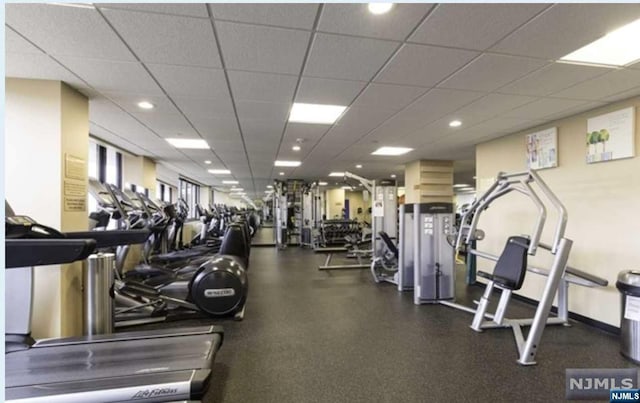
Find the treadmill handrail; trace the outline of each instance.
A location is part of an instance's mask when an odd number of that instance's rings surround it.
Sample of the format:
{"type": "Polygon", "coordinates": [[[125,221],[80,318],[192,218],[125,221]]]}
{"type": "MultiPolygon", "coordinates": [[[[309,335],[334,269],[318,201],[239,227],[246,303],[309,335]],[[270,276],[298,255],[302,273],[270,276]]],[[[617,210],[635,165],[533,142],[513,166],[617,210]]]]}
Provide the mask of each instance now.
{"type": "Polygon", "coordinates": [[[30,238],[26,239],[5,239],[5,265],[7,269],[68,263],[85,259],[96,249],[96,241],[93,239],[39,239],[30,238]]]}
{"type": "Polygon", "coordinates": [[[96,242],[96,248],[105,248],[124,245],[140,244],[145,242],[149,236],[150,231],[145,229],[139,230],[119,230],[97,231],[89,231],[69,232],[63,234],[69,239],[94,239],[96,242]]]}

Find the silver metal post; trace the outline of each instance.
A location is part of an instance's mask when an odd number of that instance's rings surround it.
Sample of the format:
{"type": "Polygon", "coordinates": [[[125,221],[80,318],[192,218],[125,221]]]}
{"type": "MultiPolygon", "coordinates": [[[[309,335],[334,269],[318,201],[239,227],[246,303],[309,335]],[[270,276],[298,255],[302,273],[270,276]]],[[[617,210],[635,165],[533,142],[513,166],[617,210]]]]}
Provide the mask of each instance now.
{"type": "Polygon", "coordinates": [[[534,365],[536,352],[549,315],[551,306],[565,269],[572,244],[572,241],[563,237],[558,244],[558,248],[540,301],[537,308],[527,340],[519,358],[518,363],[522,365],[534,365]]]}
{"type": "Polygon", "coordinates": [[[114,332],[114,303],[109,291],[113,283],[113,273],[115,261],[115,255],[112,253],[97,253],[89,256],[87,260],[87,267],[84,271],[84,280],[85,290],[84,294],[85,316],[84,331],[85,335],[91,335],[108,334],[114,332]]]}
{"type": "Polygon", "coordinates": [[[557,293],[557,317],[559,318],[568,325],[568,291],[569,283],[563,278],[561,278],[557,293]]]}

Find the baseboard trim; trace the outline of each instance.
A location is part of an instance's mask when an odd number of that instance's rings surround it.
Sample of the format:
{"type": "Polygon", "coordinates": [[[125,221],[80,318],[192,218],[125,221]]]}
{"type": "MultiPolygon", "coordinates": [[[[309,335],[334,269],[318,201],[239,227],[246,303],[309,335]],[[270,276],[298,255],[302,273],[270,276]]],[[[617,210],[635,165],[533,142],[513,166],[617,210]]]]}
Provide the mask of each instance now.
{"type": "MultiPolygon", "coordinates": [[[[615,335],[620,335],[620,328],[585,316],[580,314],[569,311],[569,318],[578,322],[580,322],[598,329],[615,335]]],[[[537,307],[538,301],[531,298],[516,294],[512,294],[512,298],[529,304],[537,307]]],[[[473,285],[485,288],[485,284],[480,282],[477,282],[473,285]]],[[[557,307],[553,306],[552,305],[551,312],[557,315],[557,307]]]]}

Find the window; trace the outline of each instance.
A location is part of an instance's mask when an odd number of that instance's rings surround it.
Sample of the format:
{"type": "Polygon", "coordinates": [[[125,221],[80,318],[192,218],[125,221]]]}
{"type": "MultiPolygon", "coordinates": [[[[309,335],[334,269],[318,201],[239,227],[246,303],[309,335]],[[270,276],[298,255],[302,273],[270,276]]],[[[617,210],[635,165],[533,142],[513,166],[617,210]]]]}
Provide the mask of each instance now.
{"type": "Polygon", "coordinates": [[[171,186],[163,182],[157,181],[156,188],[156,197],[159,201],[160,200],[171,204],[173,195],[172,188],[171,186]]]}
{"type": "Polygon", "coordinates": [[[197,215],[196,204],[198,204],[200,200],[200,186],[194,183],[184,179],[180,179],[179,186],[179,193],[181,198],[185,200],[189,209],[189,218],[198,218],[197,215]]]}
{"type": "MultiPolygon", "coordinates": [[[[89,139],[89,150],[88,173],[89,177],[95,178],[104,183],[112,183],[122,190],[122,154],[114,148],[98,144],[94,139],[89,139]]],[[[89,213],[93,212],[97,210],[97,203],[93,197],[88,197],[88,203],[89,213]]]]}

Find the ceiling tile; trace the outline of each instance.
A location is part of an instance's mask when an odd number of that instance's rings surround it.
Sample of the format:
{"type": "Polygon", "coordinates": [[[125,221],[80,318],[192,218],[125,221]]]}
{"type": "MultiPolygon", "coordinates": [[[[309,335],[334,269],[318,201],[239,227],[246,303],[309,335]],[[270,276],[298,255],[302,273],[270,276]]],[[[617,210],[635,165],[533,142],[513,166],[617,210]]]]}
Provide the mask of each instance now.
{"type": "Polygon", "coordinates": [[[121,10],[105,10],[104,13],[106,17],[135,53],[141,61],[151,63],[201,66],[210,67],[221,67],[211,23],[209,20],[167,15],[125,11],[121,10]]]}
{"type": "Polygon", "coordinates": [[[554,97],[571,98],[575,99],[598,100],[606,98],[621,92],[640,85],[640,70],[626,70],[615,70],[599,77],[577,84],[571,87],[553,94],[554,97]]]}
{"type": "Polygon", "coordinates": [[[516,57],[497,55],[484,54],[439,85],[442,87],[448,88],[483,91],[492,91],[537,69],[543,67],[547,62],[534,59],[516,57]]]}
{"type": "Polygon", "coordinates": [[[358,98],[354,104],[356,106],[363,107],[370,107],[379,109],[398,110],[402,109],[412,102],[419,96],[426,93],[427,89],[418,87],[407,86],[376,83],[370,83],[358,98]]]}
{"type": "Polygon", "coordinates": [[[325,4],[317,30],[327,32],[372,37],[384,39],[404,40],[407,36],[433,6],[433,4],[415,4],[397,3],[383,18],[368,11],[367,3],[345,4],[325,4]]]}
{"type": "Polygon", "coordinates": [[[173,97],[173,99],[184,114],[190,119],[226,118],[235,120],[235,116],[232,104],[230,98],[220,98],[216,99],[204,98],[178,97],[173,97]]]}
{"type": "Polygon", "coordinates": [[[130,113],[151,114],[175,114],[179,113],[178,111],[168,98],[164,95],[149,95],[114,92],[103,91],[102,94],[112,100],[130,113]],[[153,104],[154,108],[150,110],[141,109],[137,104],[142,101],[146,101],[153,104]]]}
{"type": "Polygon", "coordinates": [[[153,95],[162,95],[161,90],[145,70],[140,63],[126,62],[120,62],[104,60],[79,58],[67,56],[58,56],[57,59],[65,66],[90,84],[91,86],[100,91],[139,93],[153,95]]]}
{"type": "Polygon", "coordinates": [[[586,103],[585,101],[545,98],[525,105],[505,113],[503,117],[512,117],[535,120],[536,119],[546,119],[548,116],[556,114],[564,110],[578,106],[586,103]]]}
{"type": "Polygon", "coordinates": [[[5,77],[52,80],[60,80],[65,82],[75,88],[82,88],[88,86],[83,81],[61,66],[43,53],[19,53],[7,52],[5,55],[5,77]]]}
{"type": "Polygon", "coordinates": [[[485,50],[534,16],[549,5],[543,4],[470,4],[439,4],[436,8],[414,33],[409,40],[413,42],[470,49],[485,50]]]}
{"type": "Polygon", "coordinates": [[[365,86],[367,82],[358,81],[336,80],[319,78],[303,77],[301,81],[296,95],[295,102],[340,105],[349,105],[357,95],[365,86]]]}
{"type": "Polygon", "coordinates": [[[6,4],[5,9],[6,24],[30,40],[49,54],[127,61],[135,60],[131,53],[100,15],[93,9],[60,6],[51,4],[6,4]]]}
{"type": "Polygon", "coordinates": [[[463,106],[485,95],[480,92],[453,90],[436,88],[431,90],[406,109],[400,112],[397,116],[402,119],[418,119],[426,124],[445,116],[457,110],[463,106]]]}
{"type": "Polygon", "coordinates": [[[181,96],[188,97],[211,98],[228,98],[229,96],[227,84],[223,70],[198,67],[177,66],[156,64],[148,64],[147,66],[151,72],[168,94],[172,97],[177,97],[181,96]]]}
{"type": "Polygon", "coordinates": [[[133,115],[150,128],[163,137],[176,137],[183,136],[186,138],[198,138],[196,131],[192,128],[183,116],[179,114],[150,114],[138,113],[133,115]]]}
{"type": "Polygon", "coordinates": [[[326,34],[316,34],[304,73],[305,76],[354,80],[369,81],[391,55],[398,45],[398,43],[373,39],[342,36],[326,34]]]}
{"type": "Polygon", "coordinates": [[[156,3],[152,4],[136,3],[132,3],[128,4],[124,3],[97,3],[96,5],[101,8],[132,10],[156,13],[186,16],[208,18],[208,13],[206,8],[206,4],[167,3],[156,3]]]}
{"type": "Polygon", "coordinates": [[[129,141],[124,138],[113,133],[101,126],[93,122],[90,122],[89,127],[89,132],[91,136],[101,139],[133,153],[139,155],[150,155],[149,151],[129,141]]]}
{"type": "Polygon", "coordinates": [[[299,74],[310,36],[308,32],[280,28],[246,25],[219,21],[216,25],[225,64],[227,68],[232,69],[278,73],[299,74]]]}
{"type": "Polygon", "coordinates": [[[215,3],[210,5],[213,15],[215,19],[229,20],[242,22],[277,26],[294,28],[311,29],[315,19],[318,8],[318,4],[261,4],[257,3],[247,4],[229,4],[215,3]]]}
{"type": "Polygon", "coordinates": [[[615,102],[626,99],[632,97],[640,95],[640,86],[624,91],[615,94],[604,99],[604,101],[609,102],[615,102]]]}
{"type": "Polygon", "coordinates": [[[636,4],[557,4],[552,7],[504,39],[491,49],[494,51],[549,59],[556,59],[566,55],[599,38],[611,31],[634,20],[640,18],[640,7],[636,4]]]}
{"type": "Polygon", "coordinates": [[[251,101],[237,101],[236,104],[238,115],[241,120],[250,119],[261,119],[268,120],[272,119],[280,121],[286,120],[288,116],[290,108],[290,104],[286,103],[259,102],[251,101]]]}
{"type": "Polygon", "coordinates": [[[366,107],[359,107],[351,106],[347,111],[340,119],[335,127],[339,127],[343,129],[355,130],[359,134],[363,134],[373,129],[392,116],[396,112],[392,110],[375,109],[366,107]]]}
{"type": "Polygon", "coordinates": [[[464,126],[471,124],[471,119],[485,118],[490,118],[517,107],[534,101],[540,98],[526,96],[495,94],[490,94],[482,98],[457,110],[454,114],[456,118],[462,120],[464,126]]]}
{"type": "Polygon", "coordinates": [[[433,86],[466,64],[479,54],[471,51],[410,44],[405,44],[374,81],[378,82],[424,86],[427,87],[433,86]]]}
{"type": "Polygon", "coordinates": [[[293,142],[297,139],[302,139],[303,141],[301,144],[303,149],[307,147],[309,143],[313,143],[329,130],[329,126],[324,125],[297,123],[291,122],[287,124],[284,137],[285,141],[293,142]]]}
{"type": "Polygon", "coordinates": [[[585,66],[560,63],[553,63],[501,88],[497,90],[503,93],[540,96],[545,96],[571,86],[580,82],[585,81],[606,73],[610,71],[610,69],[599,67],[585,66]]]}
{"type": "Polygon", "coordinates": [[[240,135],[235,118],[197,118],[192,120],[192,122],[200,134],[204,137],[217,141],[225,141],[232,142],[241,146],[242,145],[240,135]]]}
{"type": "Polygon", "coordinates": [[[29,53],[42,54],[42,51],[41,51],[10,28],[5,28],[5,52],[29,53]]]}
{"type": "Polygon", "coordinates": [[[235,100],[242,100],[272,102],[291,102],[297,81],[297,77],[290,75],[259,73],[235,71],[228,71],[232,91],[235,100]]]}
{"type": "Polygon", "coordinates": [[[285,123],[284,119],[281,121],[269,119],[248,119],[240,118],[240,123],[245,141],[255,140],[268,142],[274,140],[279,141],[284,129],[285,123]]]}

